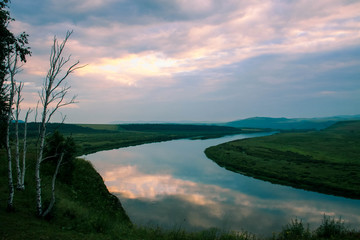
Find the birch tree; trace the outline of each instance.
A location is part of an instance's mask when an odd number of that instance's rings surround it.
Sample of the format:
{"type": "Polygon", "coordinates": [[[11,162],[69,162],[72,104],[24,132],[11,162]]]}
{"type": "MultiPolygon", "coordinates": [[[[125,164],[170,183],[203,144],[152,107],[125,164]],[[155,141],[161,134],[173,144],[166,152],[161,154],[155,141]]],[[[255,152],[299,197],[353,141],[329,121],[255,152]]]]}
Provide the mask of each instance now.
{"type": "Polygon", "coordinates": [[[60,108],[75,103],[75,95],[69,100],[66,98],[70,88],[66,82],[67,77],[77,69],[79,69],[79,60],[72,64],[70,64],[70,56],[64,58],[64,49],[67,42],[73,31],[68,31],[64,39],[60,44],[56,37],[54,38],[49,60],[50,62],[50,66],[46,77],[43,83],[42,89],[39,95],[42,107],[39,140],[39,149],[35,169],[36,193],[36,207],[38,216],[43,216],[42,195],[42,189],[40,172],[41,164],[44,160],[43,156],[45,144],[46,130],[46,125],[60,108]],[[66,71],[61,75],[62,70],[67,66],[68,66],[66,71]]]}
{"type": "Polygon", "coordinates": [[[15,120],[15,159],[17,178],[17,187],[15,187],[19,190],[24,190],[25,188],[25,182],[26,164],[27,142],[27,128],[28,116],[32,111],[30,107],[26,113],[24,124],[23,144],[22,165],[21,167],[20,165],[20,147],[19,126],[19,115],[21,111],[20,104],[23,100],[21,93],[24,85],[24,83],[20,82],[18,86],[15,88],[17,96],[17,99],[15,103],[15,112],[14,116],[15,120]]]}
{"type": "Polygon", "coordinates": [[[15,82],[14,78],[16,66],[17,56],[15,56],[13,66],[12,64],[11,57],[11,53],[8,53],[7,63],[7,67],[9,71],[10,79],[10,86],[8,86],[9,90],[8,110],[7,115],[6,129],[5,146],[7,154],[8,166],[8,183],[9,193],[7,205],[7,210],[12,211],[14,207],[13,205],[14,191],[13,179],[12,170],[12,158],[10,142],[10,126],[12,119],[12,109],[13,101],[15,93],[15,82]]]}
{"type": "MultiPolygon", "coordinates": [[[[23,32],[18,38],[14,38],[13,42],[9,42],[7,46],[8,50],[8,54],[6,58],[6,62],[7,78],[9,95],[8,102],[8,108],[7,115],[5,145],[8,161],[8,180],[9,194],[7,208],[8,210],[12,210],[13,208],[14,188],[13,184],[12,167],[12,159],[10,141],[10,125],[12,120],[13,112],[12,107],[14,103],[14,98],[17,90],[15,76],[20,70],[21,66],[18,65],[19,61],[26,62],[25,56],[31,54],[28,47],[24,46],[29,43],[27,39],[28,35],[23,32]]],[[[20,172],[18,167],[19,159],[18,139],[17,137],[16,158],[16,162],[18,177],[18,184],[20,181],[20,172]]],[[[18,105],[21,101],[20,99],[18,105]]]]}
{"type": "Polygon", "coordinates": [[[25,188],[25,180],[26,166],[26,162],[27,144],[27,129],[28,117],[32,110],[33,109],[29,108],[26,114],[24,122],[24,129],[23,146],[23,151],[22,164],[21,181],[20,190],[24,190],[25,188]]]}
{"type": "Polygon", "coordinates": [[[8,180],[9,194],[7,204],[7,209],[12,211],[14,207],[13,205],[14,191],[12,171],[12,160],[10,142],[10,126],[12,119],[12,108],[14,101],[16,83],[15,76],[19,69],[18,62],[26,62],[26,56],[31,54],[29,47],[25,47],[28,43],[27,34],[23,33],[16,37],[13,33],[9,31],[8,26],[14,19],[10,17],[8,9],[7,11],[9,0],[2,0],[0,3],[0,73],[0,101],[2,105],[0,109],[1,114],[0,119],[1,129],[5,134],[1,136],[1,141],[3,141],[6,149],[8,164],[8,180]]]}
{"type": "Polygon", "coordinates": [[[17,189],[22,189],[21,178],[22,170],[21,172],[20,163],[20,150],[19,127],[19,115],[21,110],[20,108],[20,104],[23,100],[22,95],[21,97],[21,92],[23,88],[23,83],[21,82],[20,81],[19,86],[15,87],[16,95],[17,93],[17,98],[15,104],[15,112],[14,116],[15,120],[15,160],[16,167],[17,179],[17,189]]]}
{"type": "Polygon", "coordinates": [[[66,138],[57,130],[46,139],[46,145],[44,150],[44,154],[48,167],[55,166],[51,184],[51,197],[50,202],[46,210],[42,215],[44,217],[51,212],[56,200],[55,197],[55,184],[58,179],[63,182],[67,182],[71,181],[72,172],[73,170],[71,166],[76,154],[76,145],[71,136],[66,138]],[[61,168],[61,175],[60,172],[60,166],[61,168]]]}
{"type": "Polygon", "coordinates": [[[60,167],[62,163],[64,156],[64,154],[66,153],[62,152],[58,161],[57,162],[56,168],[53,175],[52,179],[51,190],[51,199],[49,205],[42,215],[44,217],[50,213],[55,203],[55,185],[57,176],[59,172],[60,167]]]}

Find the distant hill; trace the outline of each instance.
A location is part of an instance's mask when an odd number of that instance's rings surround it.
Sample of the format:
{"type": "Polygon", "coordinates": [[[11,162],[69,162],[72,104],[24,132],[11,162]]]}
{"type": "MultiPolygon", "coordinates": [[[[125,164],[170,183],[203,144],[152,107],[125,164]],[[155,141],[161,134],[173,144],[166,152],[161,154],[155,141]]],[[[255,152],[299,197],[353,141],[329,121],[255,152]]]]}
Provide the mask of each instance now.
{"type": "Polygon", "coordinates": [[[226,123],[225,125],[228,126],[242,128],[267,128],[283,130],[298,129],[298,130],[303,129],[317,129],[317,130],[326,128],[332,125],[337,122],[341,121],[354,120],[360,120],[360,115],[353,115],[349,116],[338,116],[322,118],[278,118],[260,117],[256,117],[239,120],[234,121],[226,123]]]}

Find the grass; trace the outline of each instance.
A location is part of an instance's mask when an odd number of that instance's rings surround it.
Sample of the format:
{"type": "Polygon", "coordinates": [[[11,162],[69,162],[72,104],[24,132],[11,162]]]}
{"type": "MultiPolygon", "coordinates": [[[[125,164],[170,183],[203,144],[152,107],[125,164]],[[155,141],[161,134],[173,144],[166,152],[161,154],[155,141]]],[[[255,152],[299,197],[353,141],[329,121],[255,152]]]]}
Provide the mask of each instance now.
{"type": "Polygon", "coordinates": [[[331,218],[331,217],[324,215],[321,225],[317,229],[313,231],[310,230],[308,225],[305,225],[302,221],[298,219],[294,219],[288,224],[283,228],[281,232],[273,235],[273,240],[318,240],[316,239],[323,240],[321,239],[345,240],[360,239],[360,231],[352,230],[345,226],[344,222],[340,219],[331,218]]]}
{"type": "Polygon", "coordinates": [[[360,121],[353,121],[351,122],[340,122],[327,129],[322,131],[318,131],[291,133],[282,133],[265,137],[240,140],[226,143],[206,149],[206,155],[220,165],[230,170],[260,179],[272,182],[309,190],[351,198],[360,199],[360,189],[358,185],[360,181],[360,121]]]}
{"type": "MultiPolygon", "coordinates": [[[[247,232],[238,232],[226,231],[212,228],[204,231],[194,232],[187,232],[180,228],[169,230],[162,229],[158,227],[141,227],[132,224],[118,199],[109,193],[102,179],[89,162],[81,159],[74,160],[74,166],[71,178],[64,181],[57,181],[56,190],[57,201],[54,209],[50,216],[45,219],[36,217],[35,204],[35,184],[33,175],[35,154],[34,144],[37,140],[33,139],[29,151],[25,191],[15,191],[15,212],[6,212],[7,188],[7,178],[6,159],[4,151],[0,151],[0,240],[26,239],[30,240],[61,239],[72,239],[76,240],[85,239],[95,240],[136,239],[185,239],[225,240],[296,239],[340,239],[359,239],[360,235],[359,231],[349,229],[339,220],[326,218],[317,230],[311,231],[303,226],[301,221],[295,220],[288,224],[280,232],[266,238],[263,238],[247,232]],[[290,237],[299,236],[298,238],[287,238],[290,237]]],[[[121,146],[129,144],[138,144],[147,141],[156,141],[184,137],[208,137],[223,133],[225,131],[185,130],[180,131],[170,130],[146,130],[138,131],[103,125],[89,126],[66,125],[61,127],[64,134],[73,136],[75,140],[80,142],[81,148],[79,154],[90,152],[94,149],[105,149],[109,143],[113,146],[121,146]]],[[[49,201],[50,195],[51,167],[45,164],[42,171],[43,189],[43,198],[45,206],[49,201]]],[[[49,126],[50,131],[58,128],[58,126],[49,126]]]]}

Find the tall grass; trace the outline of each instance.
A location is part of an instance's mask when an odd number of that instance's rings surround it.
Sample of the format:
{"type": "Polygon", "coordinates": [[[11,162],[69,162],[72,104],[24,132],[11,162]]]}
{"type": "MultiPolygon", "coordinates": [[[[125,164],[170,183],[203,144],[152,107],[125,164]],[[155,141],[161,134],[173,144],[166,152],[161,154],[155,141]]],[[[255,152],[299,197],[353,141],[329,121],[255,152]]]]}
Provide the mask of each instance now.
{"type": "Polygon", "coordinates": [[[321,225],[313,231],[310,231],[308,223],[306,227],[301,220],[295,219],[285,226],[280,233],[274,234],[272,240],[323,240],[327,239],[338,240],[353,240],[360,239],[360,230],[351,229],[345,225],[344,221],[341,218],[337,219],[336,218],[324,215],[322,221],[321,225]]]}
{"type": "Polygon", "coordinates": [[[317,237],[322,238],[340,238],[338,239],[345,237],[350,231],[345,225],[341,218],[337,219],[331,218],[328,216],[324,215],[322,222],[322,224],[317,228],[316,233],[315,231],[317,237]]]}
{"type": "Polygon", "coordinates": [[[304,226],[302,220],[295,219],[290,221],[292,222],[283,227],[283,229],[278,235],[275,239],[280,240],[286,240],[290,239],[297,240],[307,240],[311,239],[311,235],[312,235],[309,229],[309,225],[304,226]]]}

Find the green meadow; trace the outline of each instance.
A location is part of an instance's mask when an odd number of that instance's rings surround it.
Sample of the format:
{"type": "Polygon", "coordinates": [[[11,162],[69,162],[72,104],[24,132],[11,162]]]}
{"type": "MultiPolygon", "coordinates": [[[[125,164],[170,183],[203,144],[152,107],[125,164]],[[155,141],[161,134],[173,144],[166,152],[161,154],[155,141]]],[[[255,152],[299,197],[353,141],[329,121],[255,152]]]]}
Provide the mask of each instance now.
{"type": "MultiPolygon", "coordinates": [[[[35,198],[34,162],[36,157],[36,139],[37,126],[29,124],[29,140],[28,161],[26,179],[26,189],[22,191],[16,191],[14,200],[15,212],[6,212],[6,202],[8,193],[7,184],[7,168],[5,152],[1,149],[0,154],[0,240],[25,239],[33,240],[58,239],[88,239],[92,240],[133,239],[206,239],[266,240],[301,239],[360,239],[360,231],[351,229],[345,226],[343,221],[325,216],[319,216],[319,227],[314,230],[309,230],[308,225],[297,219],[289,220],[282,229],[274,229],[274,235],[264,237],[255,235],[246,231],[240,232],[225,231],[221,229],[210,229],[198,232],[190,232],[177,228],[170,230],[165,230],[158,227],[142,227],[132,224],[118,199],[108,191],[101,177],[89,162],[78,158],[74,159],[71,174],[61,170],[56,184],[56,202],[55,207],[49,216],[45,218],[36,217],[35,198]],[[60,175],[64,173],[66,177],[60,175]]],[[[48,129],[49,133],[58,130],[65,136],[71,136],[77,144],[77,156],[101,150],[152,142],[183,138],[208,138],[244,132],[240,129],[223,127],[184,125],[101,125],[49,124],[48,129]]],[[[304,133],[289,133],[287,143],[292,139],[304,140],[307,134],[319,135],[319,140],[324,133],[333,138],[330,142],[343,144],[343,141],[353,141],[353,152],[347,153],[347,155],[356,157],[359,138],[349,139],[340,132],[344,131],[354,133],[359,137],[358,122],[353,125],[340,124],[322,132],[304,133]]],[[[42,169],[43,193],[44,205],[48,204],[51,194],[51,179],[54,167],[50,164],[43,164],[42,169]]],[[[332,158],[329,164],[340,164],[345,163],[339,152],[337,155],[331,154],[332,158]]],[[[325,147],[318,150],[316,157],[326,155],[325,147]]],[[[290,152],[290,150],[282,143],[282,149],[274,149],[281,152],[290,152]]],[[[214,155],[227,155],[221,147],[214,155]]],[[[297,154],[301,155],[305,154],[306,149],[301,148],[297,154]]],[[[281,134],[272,136],[281,140],[281,134]]],[[[258,138],[265,144],[267,138],[258,138]]],[[[266,145],[269,149],[277,144],[266,145]]],[[[271,150],[267,150],[262,154],[263,158],[266,152],[271,150]]],[[[350,164],[356,164],[355,160],[350,164]]],[[[261,130],[250,130],[255,132],[261,130]]],[[[347,185],[351,185],[350,181],[347,185]]]]}
{"type": "Polygon", "coordinates": [[[226,143],[206,149],[205,153],[211,159],[221,166],[235,172],[263,180],[298,188],[357,199],[360,199],[360,190],[359,186],[360,180],[360,121],[349,121],[347,122],[339,122],[326,129],[319,131],[315,131],[287,133],[281,133],[270,136],[240,140],[226,143]]]}

